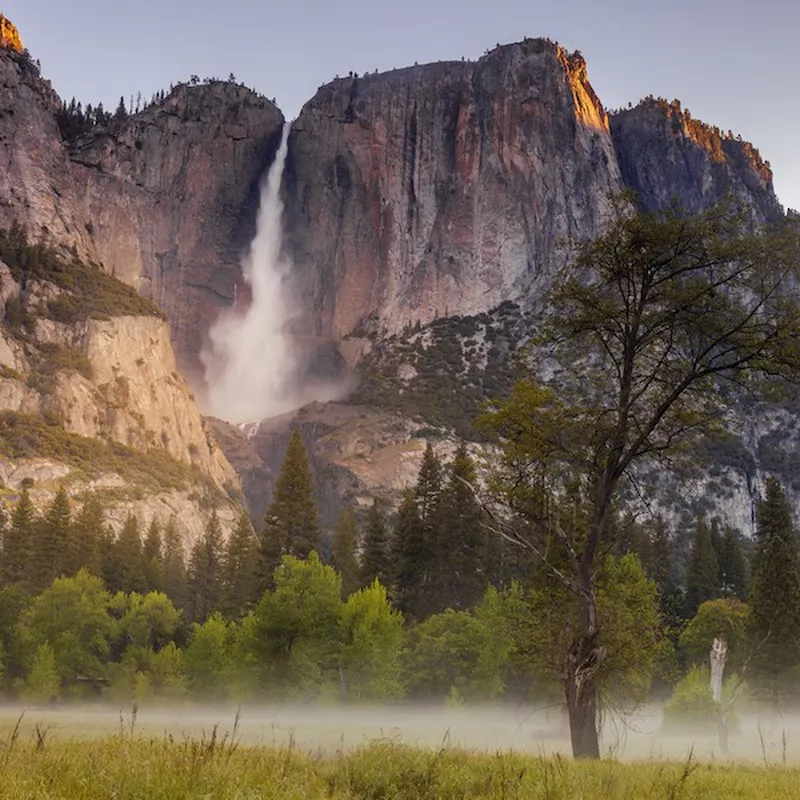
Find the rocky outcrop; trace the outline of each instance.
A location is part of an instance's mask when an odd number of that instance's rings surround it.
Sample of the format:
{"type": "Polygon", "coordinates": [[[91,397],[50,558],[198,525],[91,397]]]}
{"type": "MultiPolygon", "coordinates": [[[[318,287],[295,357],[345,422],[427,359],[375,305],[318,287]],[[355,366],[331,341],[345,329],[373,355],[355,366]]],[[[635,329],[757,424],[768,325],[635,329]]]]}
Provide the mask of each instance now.
{"type": "Polygon", "coordinates": [[[4,15],[0,14],[0,48],[4,48],[13,50],[21,55],[24,51],[21,38],[17,29],[4,15]]]}
{"type": "Polygon", "coordinates": [[[695,213],[712,204],[727,198],[750,210],[755,222],[772,221],[782,216],[782,209],[775,196],[769,163],[764,161],[756,148],[732,134],[694,119],[679,102],[648,98],[632,109],[623,110],[611,115],[611,130],[622,177],[628,187],[634,190],[649,210],[664,209],[676,201],[687,211],[695,213]]]}
{"type": "Polygon", "coordinates": [[[622,188],[605,112],[588,83],[583,59],[545,40],[529,40],[494,50],[479,61],[431,64],[379,75],[341,79],[323,87],[303,109],[292,130],[285,184],[288,248],[294,260],[298,291],[310,313],[298,326],[308,335],[339,338],[374,329],[396,331],[408,324],[456,314],[476,313],[534,289],[547,280],[555,263],[557,241],[594,235],[602,225],[609,194],[622,188]]]}
{"type": "Polygon", "coordinates": [[[70,149],[78,200],[92,226],[92,237],[98,260],[116,275],[156,301],[168,316],[179,364],[194,385],[199,385],[199,355],[203,338],[222,307],[232,305],[241,276],[240,257],[251,237],[258,201],[258,182],[276,150],[284,117],[270,101],[234,83],[216,82],[210,84],[178,86],[165,100],[128,119],[82,138],[70,149]]]}
{"type": "Polygon", "coordinates": [[[89,222],[77,198],[69,158],[63,145],[55,116],[61,102],[49,83],[42,79],[36,66],[28,59],[11,49],[0,50],[0,163],[4,164],[0,176],[0,228],[8,228],[15,221],[24,226],[33,240],[45,236],[62,246],[74,248],[82,256],[94,258],[94,249],[87,227],[89,222]]]}

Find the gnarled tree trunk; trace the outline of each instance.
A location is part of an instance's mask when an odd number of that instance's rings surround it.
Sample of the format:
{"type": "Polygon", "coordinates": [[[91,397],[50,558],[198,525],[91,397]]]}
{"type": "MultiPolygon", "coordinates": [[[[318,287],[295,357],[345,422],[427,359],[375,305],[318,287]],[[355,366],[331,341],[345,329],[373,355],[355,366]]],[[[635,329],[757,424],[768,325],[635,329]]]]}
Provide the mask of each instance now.
{"type": "Polygon", "coordinates": [[[596,598],[593,585],[591,568],[582,563],[578,569],[580,621],[580,630],[568,653],[565,666],[564,687],[569,719],[573,757],[599,759],[600,753],[598,723],[598,701],[597,670],[604,657],[604,650],[597,645],[597,617],[596,598]]]}

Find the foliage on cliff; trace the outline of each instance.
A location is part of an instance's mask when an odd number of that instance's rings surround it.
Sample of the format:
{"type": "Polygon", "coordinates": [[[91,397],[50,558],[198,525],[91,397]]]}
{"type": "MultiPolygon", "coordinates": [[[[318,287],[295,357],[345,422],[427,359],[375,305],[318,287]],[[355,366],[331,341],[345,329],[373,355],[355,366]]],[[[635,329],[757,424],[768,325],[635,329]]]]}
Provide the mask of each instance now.
{"type": "Polygon", "coordinates": [[[58,249],[45,239],[31,245],[24,229],[15,224],[6,230],[0,230],[0,258],[9,268],[15,280],[24,285],[33,280],[45,281],[53,284],[63,291],[60,295],[47,301],[43,315],[58,322],[73,323],[83,319],[105,319],[116,316],[164,316],[155,304],[96,265],[84,263],[75,256],[68,258],[58,249]]]}

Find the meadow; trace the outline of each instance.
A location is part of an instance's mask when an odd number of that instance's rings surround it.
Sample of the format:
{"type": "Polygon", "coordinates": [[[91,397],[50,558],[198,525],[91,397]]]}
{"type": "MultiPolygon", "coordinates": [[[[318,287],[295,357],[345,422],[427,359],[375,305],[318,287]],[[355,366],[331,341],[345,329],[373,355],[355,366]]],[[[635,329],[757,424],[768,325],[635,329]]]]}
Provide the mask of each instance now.
{"type": "Polygon", "coordinates": [[[4,708],[0,714],[0,797],[17,798],[253,798],[465,798],[633,798],[800,798],[800,759],[792,752],[793,730],[786,720],[770,727],[758,720],[744,721],[742,733],[732,738],[733,756],[724,759],[714,753],[714,738],[688,733],[666,736],[651,727],[656,715],[644,714],[627,724],[624,734],[605,731],[606,758],[600,762],[574,762],[567,756],[568,744],[559,716],[520,708],[463,709],[377,708],[363,710],[301,707],[244,709],[200,708],[147,709],[119,712],[107,707],[62,707],[47,709],[4,708]]]}

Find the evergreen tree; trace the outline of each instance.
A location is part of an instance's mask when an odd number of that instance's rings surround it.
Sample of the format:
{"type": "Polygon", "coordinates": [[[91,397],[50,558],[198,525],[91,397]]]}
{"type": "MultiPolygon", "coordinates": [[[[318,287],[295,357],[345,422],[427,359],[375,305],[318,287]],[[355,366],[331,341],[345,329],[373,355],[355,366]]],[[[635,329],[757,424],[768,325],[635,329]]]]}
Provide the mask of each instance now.
{"type": "Polygon", "coordinates": [[[113,566],[108,587],[111,592],[117,591],[145,593],[147,588],[142,563],[142,544],[139,525],[137,518],[130,514],[126,520],[121,531],[111,547],[113,559],[113,566]]]}
{"type": "Polygon", "coordinates": [[[120,121],[126,119],[128,115],[128,112],[125,104],[124,97],[121,96],[117,107],[114,116],[116,120],[120,121]]]}
{"type": "Polygon", "coordinates": [[[153,517],[143,544],[142,559],[142,568],[148,591],[162,592],[164,588],[162,543],[161,528],[157,518],[153,517]]]}
{"type": "Polygon", "coordinates": [[[223,583],[223,538],[217,512],[214,510],[202,536],[197,540],[191,552],[188,573],[188,584],[189,594],[188,611],[191,622],[204,623],[214,611],[218,610],[222,599],[223,583]]]}
{"type": "Polygon", "coordinates": [[[413,491],[407,490],[396,516],[392,544],[392,563],[394,575],[394,583],[397,607],[408,617],[419,620],[423,617],[423,580],[427,555],[423,538],[423,531],[418,508],[413,491]]]}
{"type": "Polygon", "coordinates": [[[435,553],[431,564],[432,588],[436,595],[435,613],[450,607],[460,609],[470,608],[481,598],[494,570],[492,565],[487,563],[488,549],[484,513],[474,494],[473,487],[476,481],[476,469],[466,447],[463,443],[457,451],[450,469],[450,475],[441,497],[439,552],[435,553]]]}
{"type": "Polygon", "coordinates": [[[759,505],[757,520],[757,550],[754,558],[750,600],[749,628],[754,649],[751,668],[756,680],[770,688],[773,698],[773,703],[777,704],[779,693],[789,671],[796,667],[800,656],[800,577],[796,536],[792,524],[789,504],[778,481],[770,477],[766,482],[766,495],[759,505]]]}
{"type": "Polygon", "coordinates": [[[386,586],[390,583],[389,570],[390,566],[389,545],[386,521],[377,498],[375,498],[367,516],[360,566],[360,580],[362,586],[369,586],[377,579],[382,585],[386,586]]]}
{"type": "Polygon", "coordinates": [[[433,570],[437,559],[441,558],[446,549],[446,544],[442,541],[441,518],[441,497],[443,480],[441,463],[436,455],[430,442],[428,442],[421,467],[415,492],[415,500],[418,508],[421,534],[421,540],[424,556],[421,560],[419,611],[425,617],[434,612],[437,604],[437,587],[432,585],[433,570]]]}
{"type": "Polygon", "coordinates": [[[40,520],[34,541],[32,568],[32,589],[36,594],[48,588],[54,579],[62,574],[66,565],[69,543],[71,536],[71,512],[69,499],[62,485],[48,508],[44,518],[40,520]]]}
{"type": "Polygon", "coordinates": [[[746,562],[738,532],[731,527],[727,526],[721,539],[718,558],[719,572],[719,579],[722,595],[728,597],[734,597],[745,602],[747,598],[747,571],[746,562]]]}
{"type": "Polygon", "coordinates": [[[701,519],[696,524],[688,568],[685,605],[685,614],[687,619],[693,618],[701,604],[706,601],[715,599],[720,596],[719,571],[716,553],[714,548],[712,530],[705,520],[701,519]]]}
{"type": "Polygon", "coordinates": [[[27,488],[23,488],[22,492],[16,505],[13,510],[10,525],[4,539],[3,564],[4,583],[18,583],[27,585],[32,576],[31,572],[34,541],[34,530],[36,521],[35,512],[27,488]]]}
{"type": "Polygon", "coordinates": [[[296,427],[292,435],[266,516],[261,541],[261,547],[265,584],[271,585],[272,575],[284,554],[306,559],[311,551],[318,551],[320,543],[317,509],[311,474],[305,449],[299,431],[296,427]]]}
{"type": "Polygon", "coordinates": [[[177,608],[186,608],[188,593],[187,580],[187,575],[184,546],[174,517],[171,517],[164,534],[163,579],[165,593],[177,608]]]}
{"type": "Polygon", "coordinates": [[[100,545],[104,543],[106,532],[104,521],[104,510],[98,498],[93,494],[86,498],[72,525],[66,555],[65,571],[67,575],[74,575],[82,568],[86,568],[90,573],[98,577],[102,576],[100,545]]]}
{"type": "Polygon", "coordinates": [[[359,588],[359,565],[357,557],[358,541],[358,530],[355,514],[350,507],[344,506],[341,510],[334,528],[332,547],[332,559],[333,565],[341,577],[342,585],[342,596],[345,600],[359,588]]]}
{"type": "Polygon", "coordinates": [[[261,578],[259,559],[259,544],[248,514],[243,510],[224,550],[223,563],[223,594],[221,606],[225,614],[230,618],[241,616],[255,606],[259,599],[261,578]]]}

